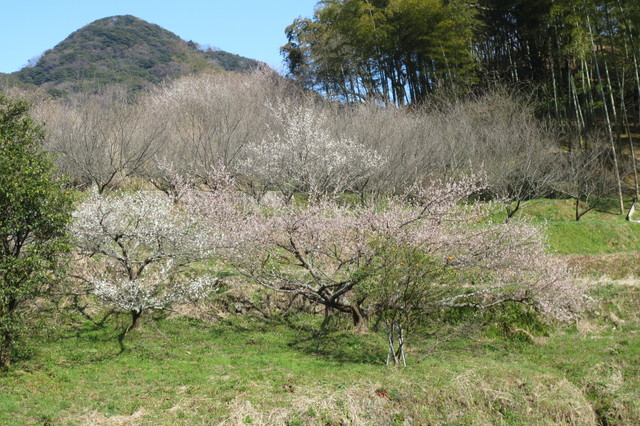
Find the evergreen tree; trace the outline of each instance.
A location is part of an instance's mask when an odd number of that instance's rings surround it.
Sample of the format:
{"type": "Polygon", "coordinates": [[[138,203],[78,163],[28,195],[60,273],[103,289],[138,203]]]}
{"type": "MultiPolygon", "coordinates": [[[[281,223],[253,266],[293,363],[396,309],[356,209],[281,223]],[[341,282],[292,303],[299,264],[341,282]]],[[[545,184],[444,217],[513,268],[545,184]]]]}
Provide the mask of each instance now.
{"type": "Polygon", "coordinates": [[[0,213],[0,293],[0,367],[7,367],[14,355],[15,344],[22,322],[22,306],[46,289],[55,278],[62,254],[68,248],[65,229],[70,217],[71,197],[62,187],[60,178],[56,175],[50,157],[39,147],[43,137],[42,129],[28,116],[28,105],[24,102],[12,102],[0,94],[0,213]]]}

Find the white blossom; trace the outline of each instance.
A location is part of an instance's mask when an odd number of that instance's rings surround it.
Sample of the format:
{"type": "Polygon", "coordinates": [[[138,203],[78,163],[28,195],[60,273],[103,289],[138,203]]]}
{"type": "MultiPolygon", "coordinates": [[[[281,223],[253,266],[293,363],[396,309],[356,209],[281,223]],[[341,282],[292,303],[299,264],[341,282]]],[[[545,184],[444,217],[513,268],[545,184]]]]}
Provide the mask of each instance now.
{"type": "Polygon", "coordinates": [[[282,101],[271,109],[282,128],[272,129],[270,136],[258,143],[251,143],[244,149],[245,159],[241,164],[241,172],[271,188],[279,190],[288,200],[297,192],[307,193],[313,198],[359,190],[367,181],[383,164],[382,157],[375,151],[349,138],[333,138],[323,124],[324,116],[310,108],[296,106],[282,101]]]}
{"type": "Polygon", "coordinates": [[[193,263],[209,258],[213,253],[209,230],[194,215],[182,210],[167,197],[157,192],[139,192],[126,194],[103,195],[92,193],[74,214],[74,220],[70,229],[79,253],[90,258],[90,264],[85,266],[83,279],[91,285],[93,293],[102,301],[126,311],[140,313],[149,310],[166,309],[175,303],[198,300],[216,289],[217,278],[208,276],[191,277],[194,273],[193,263]]]}

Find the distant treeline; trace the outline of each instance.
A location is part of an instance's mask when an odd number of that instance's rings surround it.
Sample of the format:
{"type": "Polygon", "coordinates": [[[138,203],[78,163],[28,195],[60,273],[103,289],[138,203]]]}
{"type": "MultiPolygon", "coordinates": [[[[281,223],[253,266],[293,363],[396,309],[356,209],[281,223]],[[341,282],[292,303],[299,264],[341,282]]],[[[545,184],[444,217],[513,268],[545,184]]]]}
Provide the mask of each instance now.
{"type": "Polygon", "coordinates": [[[549,102],[548,108],[555,116],[586,120],[601,100],[595,88],[600,81],[618,102],[619,91],[625,91],[629,102],[637,101],[638,73],[640,3],[632,0],[451,0],[328,0],[319,3],[313,18],[298,18],[286,30],[289,43],[282,48],[292,76],[304,84],[346,101],[376,98],[398,104],[417,103],[436,91],[460,93],[498,81],[533,84],[541,87],[549,102]]]}

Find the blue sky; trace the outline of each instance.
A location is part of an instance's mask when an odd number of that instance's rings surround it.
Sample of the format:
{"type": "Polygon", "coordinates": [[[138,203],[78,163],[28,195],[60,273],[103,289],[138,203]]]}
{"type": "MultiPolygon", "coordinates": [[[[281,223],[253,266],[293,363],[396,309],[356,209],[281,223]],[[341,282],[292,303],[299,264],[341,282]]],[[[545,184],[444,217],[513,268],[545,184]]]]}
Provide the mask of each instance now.
{"type": "Polygon", "coordinates": [[[65,39],[72,32],[98,19],[110,16],[129,14],[161,26],[187,41],[192,40],[198,43],[266,62],[280,72],[283,67],[278,48],[287,42],[283,30],[299,16],[311,17],[317,0],[185,0],[175,1],[153,0],[35,0],[12,1],[2,0],[0,11],[2,22],[0,26],[0,72],[8,73],[17,71],[27,64],[30,59],[36,57],[65,39]]]}

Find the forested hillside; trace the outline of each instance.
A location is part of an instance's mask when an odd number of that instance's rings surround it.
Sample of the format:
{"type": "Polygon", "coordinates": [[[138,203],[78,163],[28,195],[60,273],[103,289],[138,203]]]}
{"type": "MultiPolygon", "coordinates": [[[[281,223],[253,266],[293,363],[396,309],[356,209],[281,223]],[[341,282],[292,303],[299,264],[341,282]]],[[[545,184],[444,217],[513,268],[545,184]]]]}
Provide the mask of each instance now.
{"type": "Polygon", "coordinates": [[[87,89],[103,88],[110,85],[120,84],[136,90],[187,74],[204,70],[215,69],[244,72],[259,67],[257,61],[222,51],[210,50],[201,50],[195,42],[186,42],[174,34],[158,26],[129,15],[110,17],[98,20],[78,30],[52,49],[45,52],[33,66],[27,67],[15,74],[22,83],[54,88],[60,91],[81,91],[87,89]]]}

